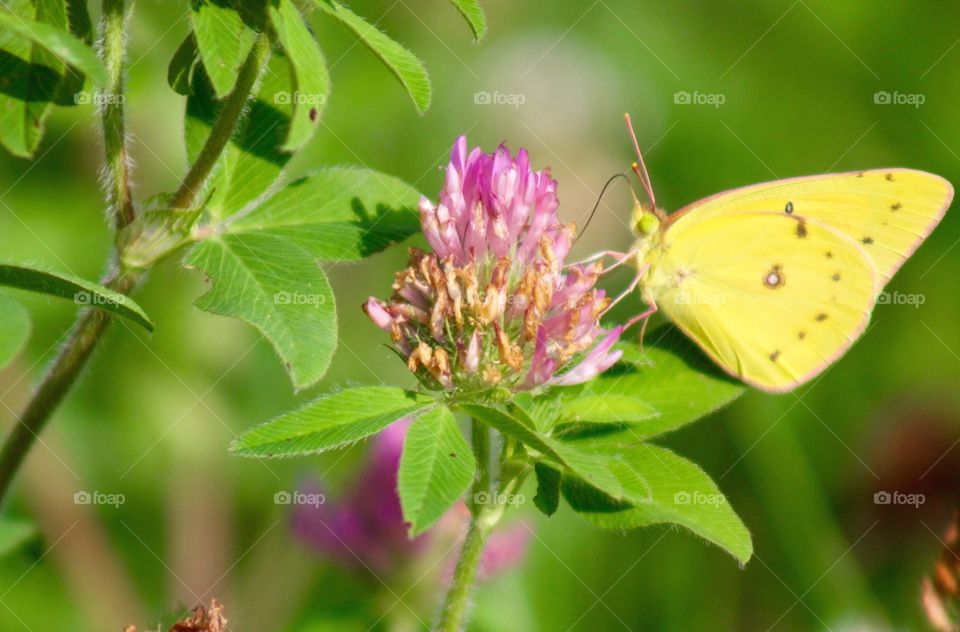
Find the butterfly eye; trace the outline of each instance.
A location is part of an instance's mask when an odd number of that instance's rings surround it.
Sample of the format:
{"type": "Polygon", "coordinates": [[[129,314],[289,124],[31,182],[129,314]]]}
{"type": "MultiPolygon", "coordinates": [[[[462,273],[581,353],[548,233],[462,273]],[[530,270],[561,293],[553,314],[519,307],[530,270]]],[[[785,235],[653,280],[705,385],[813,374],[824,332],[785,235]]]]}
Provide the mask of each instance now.
{"type": "Polygon", "coordinates": [[[644,236],[653,234],[659,229],[660,221],[654,213],[644,212],[639,217],[635,224],[635,231],[639,234],[644,236]]]}

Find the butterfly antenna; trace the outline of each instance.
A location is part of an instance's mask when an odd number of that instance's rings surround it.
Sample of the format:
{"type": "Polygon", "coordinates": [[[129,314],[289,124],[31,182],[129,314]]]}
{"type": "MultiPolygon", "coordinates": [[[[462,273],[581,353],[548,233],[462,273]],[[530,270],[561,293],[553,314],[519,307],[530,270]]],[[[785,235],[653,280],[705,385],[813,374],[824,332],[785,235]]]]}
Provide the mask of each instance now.
{"type": "Polygon", "coordinates": [[[654,209],[657,208],[652,185],[639,146],[632,124],[629,113],[625,113],[624,118],[632,141],[638,157],[638,162],[632,163],[632,169],[640,179],[643,185],[649,199],[654,209]]]}
{"type": "Polygon", "coordinates": [[[607,189],[617,178],[624,178],[629,183],[629,179],[625,173],[618,173],[609,178],[603,187],[592,210],[589,215],[587,220],[577,236],[574,240],[572,245],[577,243],[579,239],[584,233],[592,220],[607,189]]]}

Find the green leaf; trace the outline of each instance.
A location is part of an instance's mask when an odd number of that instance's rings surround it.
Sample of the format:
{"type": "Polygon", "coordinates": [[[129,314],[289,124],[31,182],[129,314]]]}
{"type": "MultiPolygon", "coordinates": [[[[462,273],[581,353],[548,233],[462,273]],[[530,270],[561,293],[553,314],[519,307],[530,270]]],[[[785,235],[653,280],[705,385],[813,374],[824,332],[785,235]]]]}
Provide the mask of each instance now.
{"type": "Polygon", "coordinates": [[[317,5],[328,14],[334,17],[357,35],[381,60],[398,79],[405,88],[413,101],[419,113],[423,113],[431,106],[432,90],[427,71],[422,62],[411,52],[376,27],[335,0],[313,0],[317,5]]]}
{"type": "Polygon", "coordinates": [[[128,297],[100,285],[72,275],[52,272],[17,264],[0,264],[0,285],[51,295],[72,300],[80,306],[97,308],[123,316],[141,325],[149,331],[153,331],[153,325],[141,307],[128,297]]]}
{"type": "Polygon", "coordinates": [[[8,31],[40,46],[51,53],[62,62],[84,72],[92,78],[96,84],[106,83],[107,78],[106,71],[93,49],[65,30],[40,22],[25,19],[6,10],[0,10],[0,27],[8,31]]]}
{"type": "Polygon", "coordinates": [[[94,34],[93,25],[89,11],[87,0],[66,0],[66,11],[70,32],[76,37],[88,45],[93,42],[94,34]]]}
{"type": "MultiPolygon", "coordinates": [[[[257,98],[250,103],[246,114],[219,159],[209,186],[209,197],[204,208],[216,219],[236,213],[260,196],[276,181],[291,155],[281,149],[288,135],[292,106],[288,103],[280,103],[277,95],[288,94],[292,91],[289,65],[283,56],[274,54],[268,62],[268,68],[261,79],[257,98]]],[[[202,64],[195,64],[187,101],[185,121],[185,141],[190,162],[195,161],[208,137],[220,107],[202,64]]]]}
{"type": "Polygon", "coordinates": [[[476,462],[470,447],[465,440],[451,411],[444,405],[419,416],[410,427],[405,438],[398,476],[398,490],[405,520],[410,524],[409,534],[411,538],[425,531],[447,512],[469,487],[474,478],[476,462]]]}
{"type": "Polygon", "coordinates": [[[538,452],[544,457],[614,498],[628,498],[627,493],[616,476],[603,460],[589,454],[584,453],[575,447],[539,433],[533,426],[532,420],[493,407],[476,404],[461,404],[460,408],[472,417],[492,427],[523,444],[526,448],[538,452]]]}
{"type": "Polygon", "coordinates": [[[175,52],[168,66],[167,79],[169,85],[175,92],[188,97],[191,93],[191,80],[196,62],[200,59],[195,36],[192,31],[183,41],[175,52]]]}
{"type": "MultiPolygon", "coordinates": [[[[86,0],[66,0],[65,25],[58,22],[49,22],[56,26],[67,27],[72,35],[88,46],[92,46],[94,39],[93,26],[86,0]]],[[[55,104],[63,106],[73,106],[78,104],[78,94],[82,91],[85,81],[85,75],[81,70],[68,65],[65,70],[55,98],[55,104]]],[[[57,10],[51,13],[60,14],[60,8],[63,4],[62,0],[45,0],[43,1],[57,4],[57,10]]]]}
{"type": "Polygon", "coordinates": [[[278,39],[290,63],[294,80],[295,91],[286,95],[294,109],[287,139],[282,149],[292,152],[306,143],[314,134],[329,93],[329,78],[326,63],[319,45],[292,0],[275,0],[276,4],[268,6],[269,15],[278,39]]]}
{"type": "Polygon", "coordinates": [[[218,314],[237,317],[257,327],[274,345],[298,389],[308,386],[320,379],[327,369],[336,344],[336,314],[333,295],[318,261],[354,259],[370,255],[419,229],[413,208],[419,195],[414,190],[396,179],[363,168],[327,168],[291,183],[254,210],[232,222],[228,221],[221,231],[193,248],[185,263],[203,269],[214,282],[213,288],[197,302],[198,307],[218,314]]]}
{"type": "Polygon", "coordinates": [[[192,0],[191,16],[196,44],[201,59],[218,98],[223,98],[231,92],[238,76],[239,70],[251,48],[256,35],[254,31],[246,25],[237,9],[237,2],[226,0],[192,0]]]}
{"type": "Polygon", "coordinates": [[[37,535],[36,527],[32,524],[26,521],[7,518],[0,518],[0,557],[7,555],[27,543],[37,535]]]}
{"type": "Polygon", "coordinates": [[[333,294],[328,281],[316,258],[295,243],[275,236],[263,234],[228,234],[208,238],[188,253],[186,264],[203,270],[212,281],[212,288],[195,302],[198,307],[209,312],[238,318],[256,327],[271,343],[283,362],[296,389],[306,388],[319,380],[328,368],[336,346],[336,311],[333,294]]]}
{"type": "Polygon", "coordinates": [[[620,362],[596,379],[581,386],[557,389],[564,409],[578,407],[577,400],[587,397],[588,417],[595,417],[594,421],[610,421],[621,415],[628,426],[618,433],[624,442],[633,443],[674,430],[712,412],[729,403],[745,391],[745,386],[722,373],[683,333],[668,324],[646,335],[644,352],[635,345],[623,343],[624,355],[620,362]],[[632,402],[636,402],[636,410],[631,414],[632,402]],[[656,411],[656,416],[648,416],[650,410],[656,411]]]}
{"type": "Polygon", "coordinates": [[[481,40],[485,35],[487,31],[487,26],[485,14],[479,4],[478,0],[450,0],[467,21],[477,41],[481,40]]]}
{"type": "Polygon", "coordinates": [[[415,414],[435,403],[435,399],[413,392],[391,387],[361,387],[346,390],[324,396],[295,411],[283,415],[245,432],[232,443],[231,450],[244,456],[267,457],[282,457],[313,454],[347,445],[376,433],[402,417],[415,414]]]}
{"type": "Polygon", "coordinates": [[[535,463],[535,471],[537,483],[537,492],[533,500],[536,507],[543,513],[548,516],[552,516],[557,510],[559,506],[559,499],[562,477],[562,472],[543,463],[535,463]]]}
{"type": "Polygon", "coordinates": [[[515,394],[510,404],[510,410],[517,416],[521,415],[532,421],[532,427],[547,434],[555,425],[563,412],[563,407],[555,392],[550,396],[544,395],[536,396],[526,392],[515,394]]]}
{"type": "Polygon", "coordinates": [[[585,395],[566,402],[560,408],[560,413],[555,422],[557,433],[592,432],[602,428],[613,428],[627,426],[656,417],[658,412],[641,399],[630,395],[608,393],[601,396],[585,395]]]}
{"type": "Polygon", "coordinates": [[[715,484],[698,466],[666,449],[649,444],[639,444],[625,450],[614,444],[590,440],[589,452],[606,457],[629,495],[636,497],[646,496],[646,502],[628,503],[605,497],[580,481],[565,476],[562,484],[563,494],[573,509],[598,526],[609,529],[629,529],[660,523],[670,523],[682,526],[725,549],[741,562],[746,563],[752,555],[752,541],[748,531],[715,484]]]}
{"type": "Polygon", "coordinates": [[[0,294],[0,368],[5,367],[20,351],[29,337],[31,326],[29,315],[25,308],[17,302],[0,294]]]}
{"type": "MultiPolygon", "coordinates": [[[[63,76],[64,66],[58,58],[41,46],[15,32],[5,30],[0,23],[0,141],[14,156],[31,157],[42,138],[45,120],[55,99],[63,76]]],[[[33,23],[34,19],[50,21],[54,26],[66,27],[65,5],[54,0],[45,0],[35,3],[28,0],[12,0],[5,5],[11,13],[4,13],[0,8],[0,15],[29,24],[33,23]]]]}
{"type": "Polygon", "coordinates": [[[365,168],[349,167],[335,167],[318,170],[287,185],[247,215],[228,225],[232,234],[249,233],[272,236],[299,247],[315,258],[323,260],[354,260],[378,252],[418,231],[419,219],[416,211],[419,193],[398,179],[365,168]]]}

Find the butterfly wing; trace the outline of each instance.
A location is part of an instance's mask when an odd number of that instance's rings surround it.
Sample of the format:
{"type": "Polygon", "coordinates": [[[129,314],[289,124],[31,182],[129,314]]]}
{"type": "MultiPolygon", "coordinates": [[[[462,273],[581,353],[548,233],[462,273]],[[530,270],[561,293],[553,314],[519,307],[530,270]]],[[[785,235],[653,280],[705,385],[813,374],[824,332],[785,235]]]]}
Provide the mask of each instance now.
{"type": "Polygon", "coordinates": [[[758,388],[776,392],[790,390],[820,373],[843,353],[865,329],[876,297],[876,270],[861,246],[843,233],[814,220],[779,213],[727,212],[693,222],[678,222],[667,230],[645,260],[651,265],[641,287],[646,301],[654,301],[660,310],[730,374],[758,388]]]}
{"type": "Polygon", "coordinates": [[[879,279],[878,292],[941,220],[953,197],[953,188],[949,182],[936,175],[911,169],[879,169],[863,171],[821,175],[788,179],[753,185],[717,194],[683,208],[670,216],[668,225],[677,227],[690,221],[701,222],[717,216],[748,211],[776,212],[795,215],[818,221],[840,231],[859,243],[875,265],[879,279]]]}

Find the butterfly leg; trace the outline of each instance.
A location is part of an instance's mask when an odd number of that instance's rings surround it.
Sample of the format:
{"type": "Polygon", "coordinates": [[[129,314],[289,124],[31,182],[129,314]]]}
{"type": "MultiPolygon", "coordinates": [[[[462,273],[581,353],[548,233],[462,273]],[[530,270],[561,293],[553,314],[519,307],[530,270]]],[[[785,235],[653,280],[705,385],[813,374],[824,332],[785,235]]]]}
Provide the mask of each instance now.
{"type": "Polygon", "coordinates": [[[569,266],[577,266],[587,264],[609,256],[615,260],[618,264],[627,259],[631,253],[624,253],[617,251],[609,250],[605,250],[596,253],[582,260],[570,263],[569,266]]]}
{"type": "Polygon", "coordinates": [[[643,341],[647,325],[651,316],[657,312],[658,308],[655,302],[652,300],[647,310],[629,320],[624,326],[624,331],[641,320],[642,322],[639,338],[641,349],[643,348],[643,341]]]}
{"type": "MultiPolygon", "coordinates": [[[[645,263],[637,272],[629,286],[622,292],[604,309],[603,314],[607,313],[610,310],[622,300],[636,289],[639,283],[649,266],[645,263]]],[[[623,262],[618,262],[614,267],[618,265],[623,262]]],[[[605,270],[609,271],[612,267],[605,270]]]]}
{"type": "MultiPolygon", "coordinates": [[[[605,274],[634,259],[636,250],[632,250],[626,253],[619,253],[611,251],[607,251],[609,255],[615,259],[615,263],[603,270],[600,274],[605,274]]],[[[645,268],[637,276],[637,280],[645,272],[645,268]]]]}

